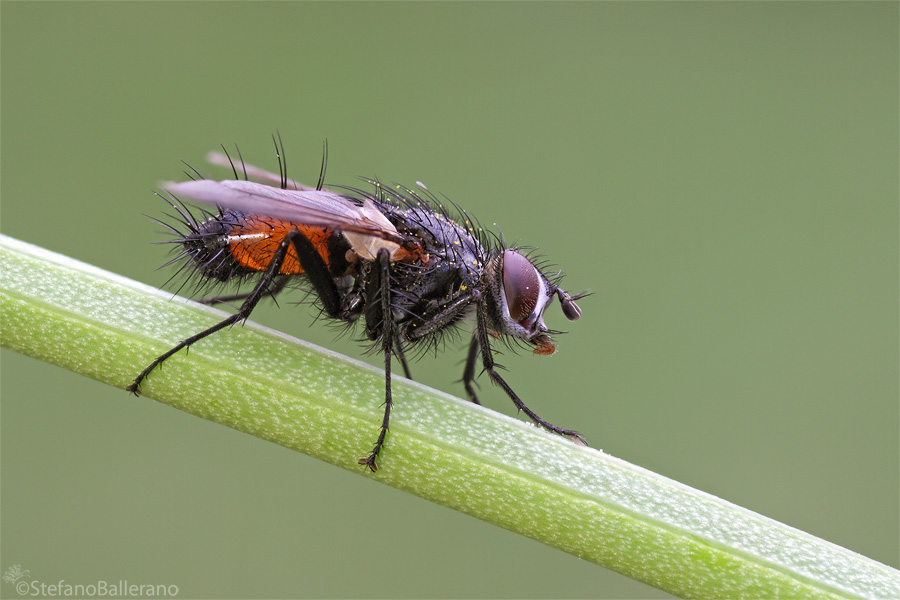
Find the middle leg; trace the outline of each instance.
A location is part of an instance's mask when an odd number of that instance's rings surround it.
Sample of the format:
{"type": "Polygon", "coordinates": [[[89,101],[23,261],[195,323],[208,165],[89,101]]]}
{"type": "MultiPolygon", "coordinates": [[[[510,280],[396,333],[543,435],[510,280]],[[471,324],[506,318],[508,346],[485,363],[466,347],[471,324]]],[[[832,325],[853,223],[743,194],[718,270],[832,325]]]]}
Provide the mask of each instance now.
{"type": "Polygon", "coordinates": [[[385,383],[385,391],[384,414],[380,432],[372,451],[367,457],[363,457],[358,460],[359,464],[365,465],[373,472],[377,471],[376,459],[384,445],[388,429],[392,404],[391,379],[391,366],[394,343],[394,326],[392,315],[390,292],[390,255],[386,249],[381,249],[377,255],[369,286],[369,300],[373,304],[366,309],[367,329],[373,334],[380,331],[381,344],[384,355],[385,383]]]}

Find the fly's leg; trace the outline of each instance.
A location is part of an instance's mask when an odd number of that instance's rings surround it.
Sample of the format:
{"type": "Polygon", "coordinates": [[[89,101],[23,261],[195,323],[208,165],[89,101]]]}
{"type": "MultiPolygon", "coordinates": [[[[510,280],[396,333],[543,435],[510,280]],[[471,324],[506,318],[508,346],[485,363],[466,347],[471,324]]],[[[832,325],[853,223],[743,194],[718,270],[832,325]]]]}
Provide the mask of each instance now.
{"type": "Polygon", "coordinates": [[[402,346],[399,339],[398,339],[394,347],[394,351],[396,355],[399,359],[404,372],[404,376],[408,379],[412,380],[411,372],[402,346]]]}
{"type": "Polygon", "coordinates": [[[479,348],[478,333],[472,337],[469,347],[462,380],[465,388],[470,400],[476,404],[481,404],[477,396],[474,385],[475,371],[475,367],[479,348]]]}
{"type": "MultiPolygon", "coordinates": [[[[197,300],[198,304],[211,305],[235,302],[236,301],[245,301],[253,292],[243,293],[219,296],[204,298],[197,300]]],[[[281,276],[275,279],[275,282],[266,293],[274,299],[286,287],[288,280],[288,276],[281,276]]]]}
{"type": "MultiPolygon", "coordinates": [[[[456,322],[470,309],[471,305],[479,297],[470,292],[441,307],[434,313],[425,317],[422,322],[407,325],[403,333],[404,337],[409,341],[414,342],[436,333],[447,326],[456,322]]],[[[471,341],[463,375],[463,382],[470,400],[476,404],[480,404],[473,385],[475,374],[475,363],[478,353],[479,343],[477,333],[471,341]]]]}
{"type": "Polygon", "coordinates": [[[171,349],[158,357],[140,373],[126,389],[139,396],[141,383],[154,369],[180,350],[184,349],[218,331],[248,318],[259,301],[269,292],[272,281],[276,278],[285,259],[290,245],[294,246],[301,264],[311,281],[329,315],[335,315],[340,309],[340,298],[336,285],[329,275],[327,265],[310,241],[299,230],[293,230],[287,234],[273,255],[271,260],[257,286],[247,297],[238,311],[214,326],[187,338],[171,349]],[[323,281],[323,272],[327,279],[323,281]]]}
{"type": "Polygon", "coordinates": [[[469,292],[440,307],[434,312],[423,317],[422,322],[414,322],[406,326],[403,332],[403,337],[412,342],[425,338],[438,332],[456,322],[466,314],[472,304],[477,298],[474,293],[469,292]]]}
{"type": "Polygon", "coordinates": [[[518,409],[524,412],[535,423],[554,433],[569,437],[579,445],[586,446],[587,443],[583,436],[576,431],[561,428],[543,419],[530,409],[524,403],[495,369],[495,364],[490,346],[490,340],[487,326],[487,322],[485,318],[483,304],[479,303],[477,314],[477,329],[476,334],[477,342],[480,346],[483,365],[492,381],[503,389],[518,409]]]}
{"type": "Polygon", "coordinates": [[[368,286],[370,303],[367,307],[365,314],[368,332],[372,336],[380,329],[385,372],[385,409],[380,432],[372,451],[368,456],[359,459],[359,464],[364,465],[374,472],[378,469],[376,459],[383,447],[388,429],[392,404],[391,381],[391,371],[392,353],[394,345],[394,328],[390,298],[390,253],[385,249],[381,249],[378,253],[368,286]],[[374,301],[380,298],[380,302],[374,301]]]}

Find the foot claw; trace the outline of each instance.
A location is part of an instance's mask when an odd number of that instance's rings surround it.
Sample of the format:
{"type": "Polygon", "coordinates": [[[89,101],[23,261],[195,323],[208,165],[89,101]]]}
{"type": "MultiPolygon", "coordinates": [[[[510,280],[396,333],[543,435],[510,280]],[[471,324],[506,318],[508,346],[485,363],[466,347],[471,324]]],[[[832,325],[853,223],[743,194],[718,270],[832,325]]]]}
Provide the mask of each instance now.
{"type": "Polygon", "coordinates": [[[360,465],[365,465],[372,473],[377,472],[378,467],[375,461],[376,455],[373,454],[367,457],[362,457],[357,460],[360,465]]]}

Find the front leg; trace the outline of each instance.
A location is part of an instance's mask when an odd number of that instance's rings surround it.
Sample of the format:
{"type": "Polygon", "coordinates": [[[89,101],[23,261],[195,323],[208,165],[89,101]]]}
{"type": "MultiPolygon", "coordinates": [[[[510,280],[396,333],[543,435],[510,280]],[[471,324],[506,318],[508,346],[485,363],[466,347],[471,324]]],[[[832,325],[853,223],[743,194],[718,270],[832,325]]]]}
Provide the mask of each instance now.
{"type": "Polygon", "coordinates": [[[475,366],[478,355],[479,346],[477,330],[470,342],[462,380],[470,401],[476,404],[481,404],[477,396],[475,389],[475,366]]]}
{"type": "Polygon", "coordinates": [[[484,313],[484,305],[479,302],[477,312],[477,326],[476,334],[477,342],[480,346],[483,365],[492,381],[503,389],[518,409],[524,412],[535,423],[554,433],[570,437],[576,443],[583,446],[588,445],[583,436],[576,431],[561,428],[541,418],[524,403],[495,369],[495,364],[490,346],[490,337],[488,331],[487,323],[484,313]]]}

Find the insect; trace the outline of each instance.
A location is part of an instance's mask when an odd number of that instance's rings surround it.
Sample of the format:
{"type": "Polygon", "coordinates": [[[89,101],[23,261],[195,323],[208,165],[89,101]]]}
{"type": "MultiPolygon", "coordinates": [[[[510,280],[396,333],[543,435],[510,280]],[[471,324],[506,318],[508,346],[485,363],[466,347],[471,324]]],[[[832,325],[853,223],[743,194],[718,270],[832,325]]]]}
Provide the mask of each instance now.
{"type": "Polygon", "coordinates": [[[385,383],[384,417],[372,451],[358,462],[376,472],[376,460],[384,447],[392,407],[391,376],[392,357],[398,358],[406,376],[410,377],[406,351],[413,348],[437,350],[442,337],[474,315],[474,331],[469,345],[462,380],[470,401],[480,404],[474,383],[479,356],[484,371],[530,419],[547,430],[586,444],[580,433],[551,424],[530,409],[499,374],[490,342],[496,338],[528,347],[538,356],[554,353],[553,331],[544,324],[543,313],[556,297],[566,318],[573,321],[583,314],[576,301],[587,294],[571,295],[558,286],[562,275],[546,275],[523,248],[506,248],[501,240],[482,231],[463,209],[449,210],[423,186],[418,190],[367,180],[373,191],[344,187],[324,188],[327,145],[324,152],[319,180],[315,188],[288,179],[283,149],[276,141],[279,175],[240,162],[237,166],[228,154],[210,153],[209,162],[233,168],[234,180],[215,181],[198,177],[187,182],[163,184],[169,195],[164,197],[177,212],[175,224],[159,220],[174,236],[171,241],[180,251],[172,263],[182,262],[179,271],[196,275],[202,284],[255,282],[251,293],[210,299],[206,302],[243,300],[237,312],[217,324],[186,339],[151,362],[127,389],[137,395],[144,379],[170,356],[222,329],[247,319],[262,298],[278,294],[288,285],[303,283],[326,317],[347,323],[363,321],[366,337],[384,357],[385,383]],[[215,207],[215,212],[204,210],[200,218],[181,202],[180,197],[215,207]]]}

